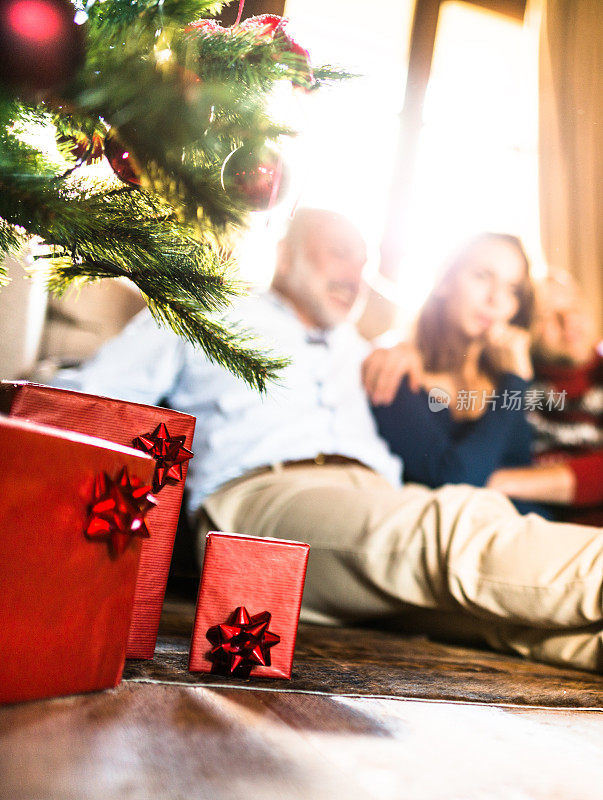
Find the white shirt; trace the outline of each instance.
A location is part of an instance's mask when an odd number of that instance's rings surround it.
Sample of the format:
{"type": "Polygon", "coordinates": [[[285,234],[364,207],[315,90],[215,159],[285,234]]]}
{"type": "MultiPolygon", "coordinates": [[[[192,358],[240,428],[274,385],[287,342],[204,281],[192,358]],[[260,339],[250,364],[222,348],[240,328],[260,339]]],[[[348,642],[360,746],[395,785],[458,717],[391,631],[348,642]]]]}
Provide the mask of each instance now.
{"type": "Polygon", "coordinates": [[[166,329],[158,326],[145,308],[120,335],[103,346],[95,356],[78,370],[64,370],[56,375],[55,385],[141,403],[155,404],[164,398],[170,407],[197,417],[193,449],[195,456],[189,463],[187,482],[192,510],[199,508],[205,497],[225,482],[259,466],[335,453],[358,459],[386,477],[394,485],[400,484],[401,464],[378,435],[360,379],[360,365],[369,347],[349,323],[325,332],[309,331],[298,319],[290,305],[272,292],[243,298],[226,317],[226,322],[239,321],[258,335],[260,346],[291,359],[291,364],[280,373],[277,385],[271,383],[263,396],[223,368],[210,362],[202,351],[166,329]],[[321,338],[325,343],[312,343],[312,338],[321,338]]]}

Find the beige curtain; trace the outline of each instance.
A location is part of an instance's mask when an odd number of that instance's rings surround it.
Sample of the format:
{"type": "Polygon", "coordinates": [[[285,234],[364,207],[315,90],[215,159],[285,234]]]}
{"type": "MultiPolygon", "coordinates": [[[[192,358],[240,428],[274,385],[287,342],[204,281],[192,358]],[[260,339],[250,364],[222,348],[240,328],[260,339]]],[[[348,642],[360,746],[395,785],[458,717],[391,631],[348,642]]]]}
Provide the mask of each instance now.
{"type": "Polygon", "coordinates": [[[551,267],[568,269],[576,277],[591,302],[599,323],[599,331],[603,333],[603,66],[603,0],[544,0],[540,48],[540,190],[542,243],[545,256],[551,267]]]}

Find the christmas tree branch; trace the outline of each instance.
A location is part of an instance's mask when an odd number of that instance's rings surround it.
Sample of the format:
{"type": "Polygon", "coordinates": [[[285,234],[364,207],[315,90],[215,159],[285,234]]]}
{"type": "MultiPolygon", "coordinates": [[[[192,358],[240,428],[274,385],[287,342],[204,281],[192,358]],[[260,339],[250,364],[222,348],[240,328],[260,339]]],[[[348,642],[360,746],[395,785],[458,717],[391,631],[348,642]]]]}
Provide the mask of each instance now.
{"type": "Polygon", "coordinates": [[[71,187],[67,181],[60,192],[47,181],[28,180],[13,188],[11,199],[4,193],[0,198],[0,215],[10,222],[12,213],[17,218],[28,217],[30,232],[54,247],[60,258],[69,257],[73,263],[74,276],[83,263],[110,264],[132,276],[147,275],[156,282],[158,290],[183,284],[202,308],[208,310],[225,305],[237,291],[226,279],[226,263],[209,243],[199,241],[186,226],[176,220],[170,208],[141,191],[103,193],[87,190],[79,184],[71,187]],[[134,227],[131,219],[137,219],[134,227]]]}
{"type": "Polygon", "coordinates": [[[158,275],[119,267],[113,263],[84,261],[76,265],[55,256],[49,280],[49,288],[56,293],[61,293],[74,284],[87,280],[122,277],[132,280],[144,295],[150,311],[159,323],[171,328],[174,332],[202,349],[210,359],[226,367],[253,387],[264,393],[267,381],[274,381],[280,370],[289,362],[285,359],[271,356],[262,350],[253,348],[254,337],[244,328],[231,325],[227,328],[217,320],[206,316],[196,298],[199,287],[191,283],[190,277],[179,287],[180,291],[174,292],[174,282],[158,281],[158,275]]]}
{"type": "Polygon", "coordinates": [[[113,0],[109,2],[95,0],[86,6],[93,35],[119,33],[139,19],[143,19],[150,30],[155,31],[170,23],[184,25],[195,19],[215,16],[231,0],[170,0],[113,0]]]}
{"type": "Polygon", "coordinates": [[[329,65],[325,65],[320,67],[314,68],[314,74],[315,84],[311,87],[313,91],[321,88],[322,86],[342,81],[360,77],[358,74],[348,72],[342,69],[329,65]]]}
{"type": "Polygon", "coordinates": [[[149,300],[148,305],[151,312],[158,321],[168,325],[181,336],[196,344],[199,340],[197,333],[199,329],[203,329],[203,339],[202,348],[209,358],[227,367],[253,387],[265,393],[267,381],[274,382],[281,370],[289,363],[287,359],[270,355],[263,349],[255,349],[250,344],[258,340],[245,328],[230,324],[226,327],[218,321],[201,316],[196,308],[187,302],[171,301],[160,306],[149,300]]]}
{"type": "Polygon", "coordinates": [[[220,181],[221,165],[236,144],[249,138],[250,130],[258,141],[292,133],[289,129],[270,120],[264,112],[265,99],[259,94],[243,94],[236,85],[205,80],[201,83],[193,73],[185,73],[173,66],[159,70],[155,63],[140,59],[136,53],[114,59],[106,58],[103,69],[82,79],[72,94],[73,103],[93,116],[110,121],[116,128],[120,141],[140,166],[144,185],[178,209],[182,217],[204,229],[224,228],[228,225],[241,223],[247,211],[225,194],[220,181]],[[123,82],[124,68],[132,81],[123,82]]]}
{"type": "MultiPolygon", "coordinates": [[[[255,351],[242,330],[228,330],[211,314],[224,310],[241,289],[229,279],[230,266],[219,247],[243,221],[252,205],[251,196],[221,185],[221,172],[230,154],[238,147],[259,155],[266,142],[293,133],[267,116],[268,99],[273,86],[282,79],[307,89],[350,76],[330,67],[312,69],[307,52],[288,35],[286,23],[270,14],[228,29],[202,18],[217,13],[223,4],[216,0],[87,0],[85,62],[67,85],[34,85],[45,58],[26,30],[23,41],[36,62],[30,73],[32,87],[13,84],[13,74],[0,75],[0,81],[0,171],[0,255],[20,245],[23,235],[39,237],[48,249],[49,287],[58,294],[77,282],[124,276],[138,285],[155,317],[262,391],[284,362],[255,351]],[[99,158],[104,151],[116,173],[130,184],[116,187],[116,178],[93,184],[77,178],[79,163],[99,158]],[[19,98],[22,87],[26,98],[45,96],[39,107],[19,98]]],[[[75,64],[79,41],[68,18],[55,46],[75,49],[60,54],[75,64]]],[[[0,265],[0,283],[6,278],[0,265]]],[[[19,68],[27,75],[27,62],[19,68]]]]}
{"type": "MultiPolygon", "coordinates": [[[[208,355],[261,391],[285,362],[281,359],[270,358],[244,346],[240,331],[229,331],[205,315],[227,307],[243,288],[227,278],[231,263],[206,241],[200,242],[175,219],[169,207],[142,191],[95,192],[77,183],[65,181],[61,191],[48,179],[25,177],[7,192],[0,194],[0,214],[4,219],[28,217],[28,230],[53,247],[47,258],[50,290],[58,294],[77,283],[104,278],[126,277],[136,284],[146,298],[150,309],[158,320],[203,349],[208,355]]],[[[3,222],[0,233],[12,230],[8,222],[3,222]]]]}
{"type": "Polygon", "coordinates": [[[0,286],[6,285],[8,282],[7,268],[4,260],[5,256],[12,252],[17,251],[25,242],[25,237],[17,230],[12,226],[7,224],[4,220],[0,219],[0,286]]]}
{"type": "Polygon", "coordinates": [[[239,87],[239,91],[254,88],[265,91],[274,81],[297,78],[301,69],[307,67],[305,60],[295,53],[283,50],[282,46],[273,40],[262,40],[253,32],[238,29],[226,28],[227,29],[209,30],[199,29],[185,30],[184,37],[174,42],[174,48],[178,55],[180,61],[186,61],[187,65],[198,74],[202,73],[210,81],[230,82],[234,79],[239,87]]]}

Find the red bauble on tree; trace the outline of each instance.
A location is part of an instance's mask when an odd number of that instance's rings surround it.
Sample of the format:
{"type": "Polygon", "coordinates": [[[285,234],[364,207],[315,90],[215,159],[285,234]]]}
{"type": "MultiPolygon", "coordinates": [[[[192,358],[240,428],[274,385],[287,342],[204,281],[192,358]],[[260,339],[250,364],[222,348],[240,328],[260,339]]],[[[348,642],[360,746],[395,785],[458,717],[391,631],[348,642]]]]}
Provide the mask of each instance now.
{"type": "Polygon", "coordinates": [[[257,149],[244,146],[237,148],[227,157],[222,166],[221,179],[224,190],[234,199],[243,200],[252,211],[268,210],[283,196],[288,184],[288,176],[280,152],[264,144],[257,149]]]}
{"type": "Polygon", "coordinates": [[[141,185],[141,171],[136,159],[129,149],[119,139],[117,135],[110,131],[106,137],[104,143],[104,148],[106,157],[115,173],[122,181],[130,185],[138,187],[141,185]]]}
{"type": "Polygon", "coordinates": [[[82,28],[74,22],[75,9],[69,0],[0,0],[0,83],[27,93],[43,92],[55,89],[71,80],[84,58],[84,34],[82,28]]]}

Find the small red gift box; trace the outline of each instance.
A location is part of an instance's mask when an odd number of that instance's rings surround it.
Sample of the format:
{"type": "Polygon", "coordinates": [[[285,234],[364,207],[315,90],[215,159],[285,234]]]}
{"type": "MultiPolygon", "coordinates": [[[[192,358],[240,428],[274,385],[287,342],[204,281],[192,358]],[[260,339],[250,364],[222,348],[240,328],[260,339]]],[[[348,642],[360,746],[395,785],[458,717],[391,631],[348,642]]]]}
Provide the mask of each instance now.
{"type": "Polygon", "coordinates": [[[127,653],[128,658],[149,658],[153,657],[182,498],[196,419],[192,416],[171,410],[31,383],[1,381],[0,386],[0,410],[10,415],[101,438],[118,444],[135,447],[156,457],[157,467],[153,488],[158,504],[149,514],[148,522],[151,535],[143,544],[127,653]]]}
{"type": "Polygon", "coordinates": [[[190,651],[189,671],[282,678],[290,678],[309,549],[309,544],[228,533],[211,532],[207,534],[204,561],[190,651]]]}
{"type": "Polygon", "coordinates": [[[142,541],[145,534],[144,513],[151,503],[148,496],[155,466],[153,459],[135,450],[90,437],[0,416],[0,585],[3,591],[0,606],[0,702],[4,703],[97,690],[116,686],[122,677],[142,541]]]}

